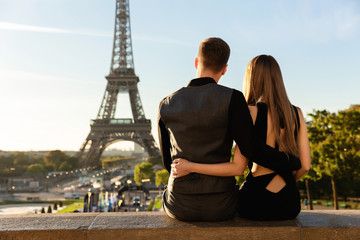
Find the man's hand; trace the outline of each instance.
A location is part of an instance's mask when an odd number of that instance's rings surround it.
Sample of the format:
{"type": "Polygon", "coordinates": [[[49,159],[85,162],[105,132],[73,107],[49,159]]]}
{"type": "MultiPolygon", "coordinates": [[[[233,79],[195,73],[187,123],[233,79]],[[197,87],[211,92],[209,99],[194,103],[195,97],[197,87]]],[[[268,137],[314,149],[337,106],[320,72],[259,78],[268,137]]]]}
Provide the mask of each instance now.
{"type": "Polygon", "coordinates": [[[179,158],[177,159],[175,159],[171,165],[171,172],[175,178],[177,178],[185,176],[191,173],[191,167],[192,163],[185,159],[179,158]]]}

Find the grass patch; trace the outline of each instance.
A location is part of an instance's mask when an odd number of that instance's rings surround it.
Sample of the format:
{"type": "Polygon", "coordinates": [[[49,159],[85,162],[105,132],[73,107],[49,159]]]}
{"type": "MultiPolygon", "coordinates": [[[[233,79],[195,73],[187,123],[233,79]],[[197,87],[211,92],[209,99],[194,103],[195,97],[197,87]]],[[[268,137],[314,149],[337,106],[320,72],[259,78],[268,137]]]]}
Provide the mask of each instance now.
{"type": "Polygon", "coordinates": [[[153,200],[151,200],[150,204],[147,209],[147,211],[152,211],[154,204],[155,201],[153,200]]]}
{"type": "Polygon", "coordinates": [[[53,204],[57,203],[59,205],[60,202],[62,202],[64,206],[70,205],[76,203],[83,203],[83,200],[77,199],[69,199],[71,200],[59,201],[0,201],[0,205],[4,205],[19,204],[36,203],[42,203],[53,204]]]}
{"type": "Polygon", "coordinates": [[[155,200],[155,209],[161,209],[162,207],[162,203],[161,199],[162,201],[161,197],[157,197],[155,200]]]}
{"type": "MultiPolygon", "coordinates": [[[[62,201],[64,206],[70,205],[76,203],[83,203],[83,200],[77,199],[78,200],[74,199],[71,199],[73,200],[68,200],[62,201]]],[[[54,203],[58,203],[58,205],[60,201],[56,201],[58,202],[52,202],[54,203]]]]}
{"type": "Polygon", "coordinates": [[[63,209],[58,211],[57,213],[71,213],[75,211],[75,210],[82,209],[84,205],[83,203],[75,203],[71,205],[70,205],[67,207],[63,209]]]}
{"type": "MultiPolygon", "coordinates": [[[[344,202],[346,201],[338,201],[339,207],[339,209],[351,209],[360,210],[360,203],[358,202],[350,201],[344,202]]],[[[330,208],[328,209],[332,209],[334,208],[333,201],[326,200],[320,199],[315,199],[317,200],[313,200],[313,204],[316,205],[325,206],[330,208]]]]}
{"type": "Polygon", "coordinates": [[[4,205],[17,204],[24,203],[26,202],[12,201],[0,201],[0,205],[4,205]]]}

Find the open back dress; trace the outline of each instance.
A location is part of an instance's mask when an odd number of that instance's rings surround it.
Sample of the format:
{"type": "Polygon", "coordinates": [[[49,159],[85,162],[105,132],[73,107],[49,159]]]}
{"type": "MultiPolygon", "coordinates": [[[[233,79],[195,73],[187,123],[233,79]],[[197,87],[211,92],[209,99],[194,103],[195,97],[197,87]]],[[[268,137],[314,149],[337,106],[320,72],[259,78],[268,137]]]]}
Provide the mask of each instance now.
{"type": "MultiPolygon", "coordinates": [[[[295,179],[292,172],[276,172],[254,177],[251,172],[247,176],[246,180],[240,188],[239,205],[239,215],[245,218],[255,220],[283,220],[295,218],[299,213],[301,208],[300,203],[300,197],[298,189],[297,190],[295,179]],[[275,193],[266,189],[267,186],[276,175],[280,175],[284,180],[286,184],[279,192],[275,193]]],[[[264,103],[258,103],[257,105],[258,111],[255,123],[255,130],[258,138],[262,141],[266,143],[267,133],[267,105],[264,103]]],[[[294,107],[297,120],[297,126],[294,133],[295,139],[297,134],[297,129],[299,129],[299,117],[297,109],[294,107]]],[[[249,169],[251,170],[253,162],[249,161],[249,169]]],[[[276,147],[278,149],[277,144],[276,147]]]]}

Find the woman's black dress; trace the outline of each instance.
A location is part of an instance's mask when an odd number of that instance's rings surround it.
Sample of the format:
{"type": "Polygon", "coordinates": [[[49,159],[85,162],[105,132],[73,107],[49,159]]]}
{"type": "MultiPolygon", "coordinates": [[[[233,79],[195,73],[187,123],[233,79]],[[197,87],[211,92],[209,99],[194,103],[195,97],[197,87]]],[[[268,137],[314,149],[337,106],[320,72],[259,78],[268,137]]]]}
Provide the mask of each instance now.
{"type": "MultiPolygon", "coordinates": [[[[299,213],[301,208],[300,203],[300,196],[296,184],[295,179],[292,172],[278,172],[254,177],[251,172],[247,176],[246,180],[240,189],[239,215],[242,217],[254,220],[282,220],[295,218],[299,213]],[[273,193],[265,188],[278,173],[286,182],[286,186],[277,193],[273,193]]],[[[267,129],[267,106],[263,103],[257,103],[258,111],[255,126],[257,137],[266,143],[267,129]]],[[[299,122],[299,117],[296,109],[294,106],[298,124],[299,122]]],[[[252,166],[252,162],[249,161],[249,170],[252,166]]],[[[297,129],[294,134],[297,135],[297,129]]]]}

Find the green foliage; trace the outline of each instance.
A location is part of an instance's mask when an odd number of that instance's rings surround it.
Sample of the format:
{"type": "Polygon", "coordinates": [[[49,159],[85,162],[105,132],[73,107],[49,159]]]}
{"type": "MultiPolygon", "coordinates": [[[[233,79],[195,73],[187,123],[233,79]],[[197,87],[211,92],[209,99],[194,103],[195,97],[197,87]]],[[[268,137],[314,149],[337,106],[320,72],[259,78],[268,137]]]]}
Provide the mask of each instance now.
{"type": "Polygon", "coordinates": [[[156,165],[163,166],[161,157],[159,156],[155,157],[149,157],[147,160],[147,162],[151,163],[154,167],[156,165]]]}
{"type": "Polygon", "coordinates": [[[162,199],[159,195],[159,197],[156,197],[155,202],[155,207],[153,208],[157,209],[161,209],[162,207],[162,199]]]}
{"type": "MultiPolygon", "coordinates": [[[[244,183],[249,172],[249,168],[247,166],[243,174],[244,175],[239,176],[235,176],[236,182],[237,185],[240,186],[244,183]]],[[[231,155],[230,162],[233,162],[234,158],[235,148],[234,146],[231,151],[231,155]]]]}
{"type": "Polygon", "coordinates": [[[11,154],[10,156],[0,156],[0,166],[3,167],[12,167],[13,165],[14,156],[13,158],[11,154]]]}
{"type": "Polygon", "coordinates": [[[154,204],[155,200],[153,199],[150,203],[147,209],[147,211],[152,211],[154,204]]]}
{"type": "Polygon", "coordinates": [[[163,185],[167,184],[169,176],[169,174],[167,170],[166,169],[162,169],[164,170],[157,171],[155,176],[155,180],[156,186],[160,186],[162,183],[163,185]]]}
{"type": "Polygon", "coordinates": [[[68,199],[63,202],[60,202],[60,207],[62,207],[62,205],[66,206],[71,205],[75,203],[83,203],[83,200],[81,199],[68,199]]]}
{"type": "Polygon", "coordinates": [[[0,156],[0,176],[11,176],[13,172],[12,169],[14,169],[13,160],[11,157],[0,156]]]}
{"type": "Polygon", "coordinates": [[[145,179],[150,179],[151,182],[153,179],[153,168],[151,163],[147,162],[143,162],[143,163],[136,165],[134,171],[134,181],[135,181],[137,185],[142,185],[142,180],[145,179]]]}
{"type": "Polygon", "coordinates": [[[28,164],[28,160],[29,158],[27,154],[23,153],[17,153],[16,152],[15,157],[13,161],[13,164],[17,167],[22,167],[28,164]]]}
{"type": "Polygon", "coordinates": [[[40,156],[36,154],[33,154],[29,156],[29,160],[31,164],[39,163],[40,164],[44,164],[44,160],[42,156],[41,158],[40,156]]]}
{"type": "Polygon", "coordinates": [[[122,164],[126,164],[129,162],[127,161],[132,161],[136,159],[136,157],[134,156],[113,156],[104,158],[101,160],[102,164],[102,168],[108,168],[122,164]]]}
{"type": "Polygon", "coordinates": [[[76,203],[72,204],[65,208],[61,210],[57,211],[57,213],[72,213],[77,210],[81,209],[85,206],[84,205],[83,203],[76,203]]]}
{"type": "Polygon", "coordinates": [[[29,175],[38,175],[44,172],[44,168],[42,164],[36,163],[37,164],[32,164],[27,167],[27,170],[26,170],[29,175]]]}
{"type": "Polygon", "coordinates": [[[62,171],[67,171],[73,169],[72,165],[71,165],[67,162],[65,161],[64,163],[63,161],[59,167],[59,170],[62,171]]]}
{"type": "Polygon", "coordinates": [[[312,168],[318,177],[320,178],[324,175],[340,178],[348,176],[353,176],[360,177],[360,108],[358,104],[344,111],[339,111],[338,114],[331,113],[327,111],[315,111],[310,115],[312,119],[308,126],[308,132],[311,150],[312,164],[312,168]]]}
{"type": "Polygon", "coordinates": [[[63,152],[59,150],[52,150],[54,151],[50,151],[44,156],[44,160],[45,166],[54,166],[54,170],[58,170],[60,164],[68,160],[68,156],[63,152]]]}
{"type": "Polygon", "coordinates": [[[78,159],[75,157],[68,157],[66,161],[71,167],[71,169],[75,169],[78,168],[78,159]]]}
{"type": "Polygon", "coordinates": [[[50,151],[44,156],[44,160],[45,168],[48,171],[55,171],[60,170],[62,171],[74,169],[78,166],[78,159],[74,157],[70,157],[66,154],[63,152],[59,150],[52,150],[54,151],[50,151]],[[61,167],[62,169],[59,168],[61,167]]]}
{"type": "Polygon", "coordinates": [[[15,176],[19,176],[23,174],[26,170],[26,168],[29,163],[29,158],[28,154],[21,152],[16,152],[18,153],[14,153],[9,156],[10,162],[10,166],[8,166],[8,171],[9,175],[15,176]]]}
{"type": "MultiPolygon", "coordinates": [[[[307,177],[313,180],[318,180],[328,176],[332,182],[332,188],[334,192],[334,199],[337,200],[336,187],[335,182],[352,182],[360,180],[360,109],[360,105],[354,105],[347,109],[336,113],[331,113],[325,110],[321,111],[314,111],[310,114],[311,120],[308,124],[308,133],[311,151],[312,168],[307,177]]],[[[354,192],[353,187],[349,188],[344,187],[338,192],[345,196],[354,192]]]]}
{"type": "Polygon", "coordinates": [[[8,156],[0,156],[0,176],[6,177],[17,176],[21,176],[25,173],[29,175],[40,175],[38,174],[59,170],[68,170],[76,168],[78,165],[78,160],[74,157],[70,157],[63,152],[59,150],[55,150],[47,153],[43,158],[35,154],[30,153],[18,152],[13,153],[8,156]]]}
{"type": "Polygon", "coordinates": [[[56,170],[56,165],[55,164],[51,164],[51,165],[44,166],[45,172],[51,172],[56,170]]]}

